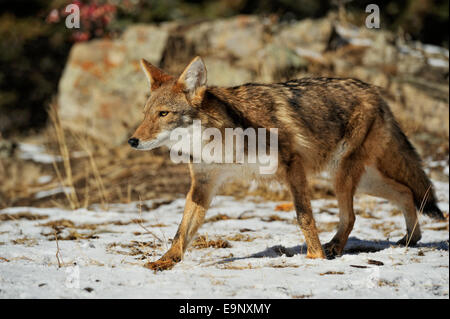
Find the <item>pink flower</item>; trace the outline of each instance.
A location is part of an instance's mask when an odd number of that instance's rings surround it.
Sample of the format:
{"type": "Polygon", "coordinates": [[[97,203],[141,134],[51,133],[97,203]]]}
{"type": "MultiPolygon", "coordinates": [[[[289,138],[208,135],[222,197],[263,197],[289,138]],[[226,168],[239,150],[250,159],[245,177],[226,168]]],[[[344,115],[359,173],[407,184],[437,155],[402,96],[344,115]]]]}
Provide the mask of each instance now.
{"type": "Polygon", "coordinates": [[[60,18],[59,13],[57,9],[53,9],[48,15],[46,18],[46,22],[49,23],[56,23],[60,21],[60,18]]]}

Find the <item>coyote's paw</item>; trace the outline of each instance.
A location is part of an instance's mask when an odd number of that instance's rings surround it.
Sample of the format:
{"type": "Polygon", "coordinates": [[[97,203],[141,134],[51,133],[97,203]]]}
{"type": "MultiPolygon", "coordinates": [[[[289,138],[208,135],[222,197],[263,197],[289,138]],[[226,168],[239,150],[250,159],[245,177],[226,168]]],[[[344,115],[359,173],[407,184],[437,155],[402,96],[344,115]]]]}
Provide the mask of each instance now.
{"type": "Polygon", "coordinates": [[[415,246],[420,239],[421,239],[421,235],[418,235],[410,237],[407,235],[406,234],[403,238],[396,242],[398,243],[395,244],[402,246],[415,246]]]}
{"type": "Polygon", "coordinates": [[[176,263],[177,262],[171,259],[167,259],[163,260],[161,259],[154,262],[146,262],[148,263],[144,264],[144,267],[155,271],[155,272],[158,271],[168,270],[172,268],[173,268],[176,263]]]}
{"type": "Polygon", "coordinates": [[[343,249],[340,244],[336,241],[333,241],[333,240],[324,245],[324,249],[327,259],[333,259],[338,256],[341,256],[343,251],[343,249]]]}

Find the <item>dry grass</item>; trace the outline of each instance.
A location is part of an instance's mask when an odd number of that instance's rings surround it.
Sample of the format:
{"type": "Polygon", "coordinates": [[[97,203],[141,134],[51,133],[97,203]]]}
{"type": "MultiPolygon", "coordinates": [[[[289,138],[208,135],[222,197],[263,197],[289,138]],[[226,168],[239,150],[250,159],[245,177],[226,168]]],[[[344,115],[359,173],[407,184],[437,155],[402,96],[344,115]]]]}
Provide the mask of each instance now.
{"type": "Polygon", "coordinates": [[[394,282],[383,279],[380,280],[379,279],[377,283],[379,287],[387,286],[392,287],[398,287],[398,284],[394,282]]]}
{"type": "Polygon", "coordinates": [[[344,273],[345,272],[337,271],[326,271],[328,272],[320,273],[320,276],[329,275],[343,275],[344,273]]]}
{"type": "Polygon", "coordinates": [[[208,239],[208,237],[203,235],[199,236],[193,241],[192,246],[193,248],[198,249],[203,249],[212,247],[213,248],[230,248],[231,246],[227,240],[224,240],[219,238],[215,240],[208,239]]]}
{"type": "Polygon", "coordinates": [[[246,265],[235,265],[230,263],[226,263],[221,266],[221,269],[234,270],[238,270],[251,269],[262,268],[260,267],[255,267],[250,263],[249,263],[246,265]]]}
{"type": "Polygon", "coordinates": [[[85,233],[81,233],[76,230],[72,229],[70,229],[67,235],[63,236],[59,234],[58,235],[58,231],[56,231],[57,235],[53,237],[53,233],[47,233],[49,234],[42,233],[43,236],[45,236],[51,241],[55,240],[56,241],[60,240],[63,241],[70,240],[91,239],[98,239],[97,232],[93,231],[85,233]]]}
{"type": "Polygon", "coordinates": [[[294,210],[294,206],[293,203],[282,203],[284,204],[280,204],[275,207],[275,211],[279,211],[286,212],[292,211],[294,210]]]}
{"type": "MultiPolygon", "coordinates": [[[[90,166],[92,171],[97,188],[98,192],[100,195],[101,206],[103,210],[107,210],[108,208],[106,193],[105,187],[100,173],[97,165],[91,150],[87,143],[89,143],[87,138],[83,138],[79,135],[77,138],[79,144],[88,155],[89,161],[90,166]]],[[[85,197],[85,207],[87,207],[89,202],[88,197],[89,191],[89,187],[87,187],[86,190],[87,193],[85,197]]]]}
{"type": "Polygon", "coordinates": [[[11,241],[13,244],[18,245],[22,245],[30,247],[35,245],[37,244],[37,240],[35,238],[31,238],[24,236],[26,237],[16,239],[11,241]]]}
{"type": "Polygon", "coordinates": [[[59,181],[62,186],[70,189],[70,191],[65,191],[66,196],[70,206],[73,209],[79,208],[80,205],[77,194],[75,190],[72,171],[72,168],[70,160],[70,153],[68,149],[63,128],[62,128],[56,104],[50,104],[49,114],[54,130],[54,134],[58,143],[60,156],[61,156],[63,160],[65,176],[62,175],[54,159],[53,164],[57,176],[59,181]]]}
{"type": "Polygon", "coordinates": [[[115,243],[108,244],[106,250],[110,253],[126,255],[131,256],[137,256],[137,259],[141,260],[145,260],[149,254],[150,256],[154,250],[161,247],[160,243],[153,242],[131,241],[129,244],[115,243]],[[120,248],[125,249],[127,250],[121,250],[120,248]]]}
{"type": "Polygon", "coordinates": [[[257,237],[252,237],[247,234],[245,234],[239,233],[231,236],[227,236],[226,239],[230,241],[239,241],[250,242],[254,241],[257,237]]]}
{"type": "Polygon", "coordinates": [[[299,265],[295,264],[288,264],[284,262],[280,263],[282,264],[276,264],[270,265],[270,267],[275,268],[299,268],[299,265]]]}
{"type": "Polygon", "coordinates": [[[73,221],[65,219],[61,219],[59,220],[49,221],[49,222],[41,224],[38,226],[50,227],[54,229],[61,229],[68,228],[79,229],[90,230],[94,230],[101,226],[110,224],[119,225],[124,225],[128,224],[120,221],[114,222],[115,221],[104,223],[92,224],[88,223],[76,225],[73,221]]]}
{"type": "Polygon", "coordinates": [[[18,212],[20,213],[10,214],[0,214],[0,221],[17,220],[23,219],[30,220],[36,220],[47,219],[48,217],[48,215],[43,215],[33,214],[29,212],[18,212]]]}
{"type": "Polygon", "coordinates": [[[217,222],[218,221],[227,220],[232,219],[232,218],[225,214],[218,214],[206,219],[205,218],[205,223],[217,222]]]}

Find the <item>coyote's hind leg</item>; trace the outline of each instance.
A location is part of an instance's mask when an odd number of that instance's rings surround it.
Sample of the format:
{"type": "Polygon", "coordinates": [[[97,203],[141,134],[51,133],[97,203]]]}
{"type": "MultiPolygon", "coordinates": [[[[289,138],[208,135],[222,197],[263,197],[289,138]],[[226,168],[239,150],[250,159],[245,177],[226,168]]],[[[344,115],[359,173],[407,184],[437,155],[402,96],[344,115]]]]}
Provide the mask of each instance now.
{"type": "Polygon", "coordinates": [[[341,160],[339,167],[335,174],[334,181],[334,187],[339,209],[339,223],[337,232],[331,241],[324,245],[325,251],[329,259],[341,255],[347,242],[349,236],[353,228],[355,220],[355,216],[353,206],[353,199],[357,185],[361,175],[362,169],[357,160],[352,158],[357,155],[353,155],[341,160]]]}
{"type": "Polygon", "coordinates": [[[358,190],[369,195],[380,197],[388,200],[399,207],[403,214],[405,219],[407,234],[396,244],[405,245],[415,245],[421,238],[421,233],[416,210],[414,204],[412,191],[406,186],[388,177],[377,169],[373,167],[368,167],[366,172],[362,177],[358,190]]]}

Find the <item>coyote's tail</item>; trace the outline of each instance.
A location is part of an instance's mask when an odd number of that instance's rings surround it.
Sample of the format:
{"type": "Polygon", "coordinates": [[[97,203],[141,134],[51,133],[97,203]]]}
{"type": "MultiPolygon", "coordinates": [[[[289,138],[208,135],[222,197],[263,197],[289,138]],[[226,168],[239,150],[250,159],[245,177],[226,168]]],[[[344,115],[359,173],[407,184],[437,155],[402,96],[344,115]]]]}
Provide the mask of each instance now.
{"type": "Polygon", "coordinates": [[[392,161],[390,166],[391,168],[389,174],[395,180],[409,187],[413,193],[414,203],[417,209],[423,212],[424,214],[436,219],[445,219],[444,215],[437,205],[437,201],[433,186],[431,182],[425,173],[422,167],[422,163],[419,155],[413,146],[399,127],[395,120],[393,123],[393,137],[395,141],[390,149],[391,157],[383,159],[392,161]],[[394,161],[396,165],[392,165],[394,161]]]}

